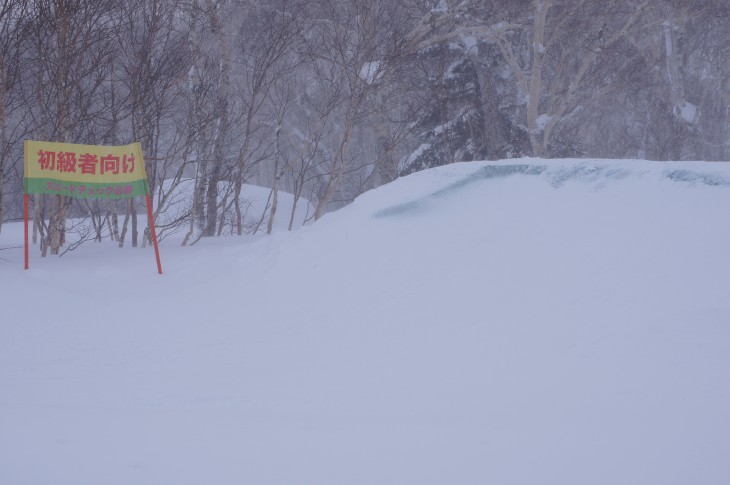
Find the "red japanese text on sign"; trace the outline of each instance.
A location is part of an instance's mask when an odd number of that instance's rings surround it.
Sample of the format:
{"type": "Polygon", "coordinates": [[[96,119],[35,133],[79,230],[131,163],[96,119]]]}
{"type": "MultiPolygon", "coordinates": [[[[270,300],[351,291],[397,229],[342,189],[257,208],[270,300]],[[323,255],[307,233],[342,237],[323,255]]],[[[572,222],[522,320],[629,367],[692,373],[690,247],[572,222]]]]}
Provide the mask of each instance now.
{"type": "Polygon", "coordinates": [[[56,171],[62,173],[77,173],[77,167],[82,175],[96,175],[98,166],[98,173],[103,174],[110,174],[117,175],[121,173],[130,174],[135,171],[135,157],[133,154],[123,155],[121,158],[110,154],[105,156],[99,157],[93,154],[85,153],[78,154],[74,152],[59,152],[38,150],[38,163],[42,171],[56,171]]]}
{"type": "Polygon", "coordinates": [[[96,155],[86,153],[79,156],[79,165],[81,169],[81,174],[88,174],[92,175],[96,174],[96,167],[98,163],[98,160],[96,155]]]}
{"type": "Polygon", "coordinates": [[[105,174],[109,173],[114,174],[119,174],[120,170],[120,161],[119,157],[109,155],[103,156],[100,160],[101,174],[105,174]]]}
{"type": "Polygon", "coordinates": [[[56,152],[40,150],[38,152],[39,157],[38,162],[42,170],[48,170],[52,171],[55,170],[56,156],[56,152]]]}
{"type": "Polygon", "coordinates": [[[60,172],[75,173],[77,160],[76,159],[76,153],[72,152],[59,152],[58,155],[57,165],[59,173],[60,172]]]}

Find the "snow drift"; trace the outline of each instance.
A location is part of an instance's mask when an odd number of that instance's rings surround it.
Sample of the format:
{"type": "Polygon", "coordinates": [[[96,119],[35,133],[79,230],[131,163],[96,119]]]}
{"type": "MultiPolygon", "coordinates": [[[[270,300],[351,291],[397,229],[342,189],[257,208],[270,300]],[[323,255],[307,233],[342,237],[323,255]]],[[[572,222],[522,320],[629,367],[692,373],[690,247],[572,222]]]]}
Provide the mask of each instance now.
{"type": "MultiPolygon", "coordinates": [[[[167,238],[161,248],[166,275],[157,276],[150,250],[118,250],[110,245],[86,245],[62,258],[32,258],[30,271],[23,272],[21,249],[2,250],[0,348],[0,484],[241,484],[406,484],[725,484],[730,476],[730,226],[730,169],[727,164],[521,160],[508,162],[459,164],[420,172],[365,194],[350,206],[296,232],[256,238],[217,238],[183,249],[167,238]]],[[[4,227],[0,247],[21,245],[19,227],[4,227]]]]}

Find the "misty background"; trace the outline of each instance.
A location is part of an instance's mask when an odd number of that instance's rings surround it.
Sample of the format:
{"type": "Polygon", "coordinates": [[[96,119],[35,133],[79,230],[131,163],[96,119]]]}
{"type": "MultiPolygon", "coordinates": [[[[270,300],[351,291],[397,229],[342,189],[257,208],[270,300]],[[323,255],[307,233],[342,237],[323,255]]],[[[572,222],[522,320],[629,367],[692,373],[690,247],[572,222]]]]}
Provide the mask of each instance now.
{"type": "MultiPolygon", "coordinates": [[[[456,162],[527,157],[727,161],[730,148],[730,28],[730,3],[720,0],[191,0],[0,0],[0,222],[22,219],[23,139],[117,145],[141,141],[161,235],[186,230],[185,244],[205,236],[270,231],[275,218],[310,221],[345,205],[363,192],[419,170],[456,162]],[[250,184],[271,188],[265,213],[249,214],[245,190],[250,184]],[[295,200],[287,214],[276,211],[279,190],[293,194],[295,200]]],[[[53,254],[65,244],[68,217],[90,217],[94,230],[85,239],[112,238],[122,246],[147,240],[137,229],[138,201],[86,201],[61,197],[33,196],[34,241],[53,254]]]]}

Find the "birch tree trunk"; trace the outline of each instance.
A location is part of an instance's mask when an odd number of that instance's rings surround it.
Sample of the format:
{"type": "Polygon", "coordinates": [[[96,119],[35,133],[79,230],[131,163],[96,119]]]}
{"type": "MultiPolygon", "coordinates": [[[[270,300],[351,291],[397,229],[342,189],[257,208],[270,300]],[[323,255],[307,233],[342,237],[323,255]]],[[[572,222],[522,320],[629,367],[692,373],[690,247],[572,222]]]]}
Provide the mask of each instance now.
{"type": "MultiPolygon", "coordinates": [[[[74,13],[70,4],[63,0],[59,0],[51,7],[54,23],[56,27],[55,34],[57,39],[58,61],[56,68],[56,77],[52,81],[58,89],[58,96],[56,100],[56,122],[59,130],[58,141],[66,142],[70,132],[70,112],[71,90],[70,75],[72,58],[69,45],[72,41],[70,29],[70,18],[74,13]]],[[[48,237],[48,245],[51,255],[58,255],[61,247],[65,242],[66,221],[70,202],[66,197],[57,194],[55,207],[50,219],[48,237]]]]}
{"type": "Polygon", "coordinates": [[[530,77],[530,85],[527,93],[527,127],[534,156],[545,157],[547,153],[546,141],[544,137],[540,137],[540,130],[537,123],[543,84],[543,69],[545,54],[545,31],[547,14],[553,3],[553,0],[535,0],[535,12],[533,28],[532,65],[529,73],[530,77]]]}
{"type": "Polygon", "coordinates": [[[8,157],[8,143],[7,128],[6,105],[7,100],[6,83],[6,77],[4,63],[4,59],[0,53],[0,142],[0,234],[2,231],[2,226],[4,218],[3,206],[5,165],[8,157]]]}
{"type": "Polygon", "coordinates": [[[218,187],[225,158],[225,149],[228,137],[229,125],[229,112],[228,103],[230,80],[230,49],[224,23],[222,21],[216,5],[212,0],[206,0],[207,11],[212,27],[218,36],[218,45],[220,52],[219,76],[216,95],[215,112],[216,123],[215,130],[213,156],[211,161],[212,167],[207,181],[206,208],[206,222],[203,234],[207,236],[215,236],[218,219],[218,187]]]}
{"type": "Polygon", "coordinates": [[[280,148],[279,144],[280,140],[281,122],[277,126],[275,134],[276,139],[275,142],[275,159],[274,170],[275,176],[272,191],[272,202],[267,225],[267,234],[271,234],[278,206],[278,195],[280,182],[284,172],[279,169],[280,163],[280,148]]]}

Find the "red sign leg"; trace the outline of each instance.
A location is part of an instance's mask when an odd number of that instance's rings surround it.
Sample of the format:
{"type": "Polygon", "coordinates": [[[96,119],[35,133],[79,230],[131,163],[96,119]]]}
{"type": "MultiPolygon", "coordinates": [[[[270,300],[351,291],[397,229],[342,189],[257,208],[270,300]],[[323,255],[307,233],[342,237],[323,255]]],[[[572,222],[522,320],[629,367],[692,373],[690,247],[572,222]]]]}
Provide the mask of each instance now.
{"type": "Polygon", "coordinates": [[[25,270],[29,270],[29,196],[26,192],[24,195],[24,264],[25,270]]]}

